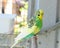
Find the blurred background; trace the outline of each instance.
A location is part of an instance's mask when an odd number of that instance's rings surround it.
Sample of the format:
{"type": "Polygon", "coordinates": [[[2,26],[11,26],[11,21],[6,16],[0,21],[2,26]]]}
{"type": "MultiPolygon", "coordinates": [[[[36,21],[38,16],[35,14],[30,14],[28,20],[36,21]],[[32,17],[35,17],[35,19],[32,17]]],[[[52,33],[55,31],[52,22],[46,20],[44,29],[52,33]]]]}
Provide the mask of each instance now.
{"type": "Polygon", "coordinates": [[[31,17],[34,16],[35,11],[39,9],[43,9],[44,10],[44,17],[43,17],[43,27],[42,27],[42,31],[41,32],[39,32],[39,34],[37,34],[37,36],[33,36],[33,37],[18,44],[14,48],[60,48],[60,23],[59,23],[59,26],[55,24],[58,23],[60,21],[60,0],[0,0],[0,48],[10,48],[11,46],[14,43],[14,39],[20,33],[20,28],[27,25],[28,22],[31,17]],[[52,30],[49,33],[48,30],[50,30],[50,27],[52,30]],[[55,28],[55,26],[54,25],[58,26],[58,27],[55,28]],[[52,28],[55,28],[54,30],[52,28]],[[53,25],[54,27],[52,27],[53,25]],[[20,24],[20,23],[22,23],[20,24]],[[22,25],[21,24],[22,24],[22,25]],[[21,25],[21,26],[20,25],[21,25]],[[51,28],[52,27],[52,28],[51,28]],[[46,30],[47,29],[47,30],[46,30]]]}

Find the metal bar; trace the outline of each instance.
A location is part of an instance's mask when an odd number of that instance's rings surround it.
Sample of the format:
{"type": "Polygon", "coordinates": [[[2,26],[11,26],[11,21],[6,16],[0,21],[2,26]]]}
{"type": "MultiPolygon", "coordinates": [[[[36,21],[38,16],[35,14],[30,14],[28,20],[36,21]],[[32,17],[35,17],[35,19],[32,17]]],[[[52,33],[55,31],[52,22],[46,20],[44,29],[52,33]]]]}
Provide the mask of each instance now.
{"type": "Polygon", "coordinates": [[[35,48],[38,48],[37,41],[37,35],[35,35],[34,38],[35,44],[35,48]]]}
{"type": "Polygon", "coordinates": [[[41,33],[44,32],[50,32],[59,28],[60,28],[60,22],[57,22],[55,25],[46,29],[42,29],[41,32],[41,33]]]}

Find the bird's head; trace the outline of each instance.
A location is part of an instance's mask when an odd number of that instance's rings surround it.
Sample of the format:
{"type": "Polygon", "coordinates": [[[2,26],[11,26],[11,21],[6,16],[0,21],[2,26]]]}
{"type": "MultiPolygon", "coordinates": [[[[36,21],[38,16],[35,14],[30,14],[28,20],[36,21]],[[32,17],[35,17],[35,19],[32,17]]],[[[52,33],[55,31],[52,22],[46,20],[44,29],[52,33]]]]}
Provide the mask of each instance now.
{"type": "Polygon", "coordinates": [[[40,10],[37,11],[37,16],[40,18],[38,19],[43,19],[44,11],[40,9],[40,10]]]}

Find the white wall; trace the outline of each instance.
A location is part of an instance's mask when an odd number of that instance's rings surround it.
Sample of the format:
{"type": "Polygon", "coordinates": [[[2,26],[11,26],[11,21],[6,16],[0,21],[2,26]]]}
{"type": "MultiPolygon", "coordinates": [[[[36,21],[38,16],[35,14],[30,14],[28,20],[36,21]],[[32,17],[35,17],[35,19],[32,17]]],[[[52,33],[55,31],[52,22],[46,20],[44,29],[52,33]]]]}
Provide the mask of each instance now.
{"type": "Polygon", "coordinates": [[[2,0],[0,0],[0,15],[2,12],[2,0]]]}
{"type": "MultiPolygon", "coordinates": [[[[57,48],[60,48],[60,27],[58,30],[58,37],[57,35],[58,39],[57,37],[58,44],[57,42],[57,48]]],[[[59,6],[58,4],[59,10],[58,14],[59,12],[59,18],[58,18],[60,22],[60,0],[58,0],[59,2],[59,6]]]]}
{"type": "Polygon", "coordinates": [[[39,8],[44,10],[44,15],[43,24],[43,28],[48,28],[54,25],[56,21],[56,14],[57,4],[57,0],[39,0],[40,2],[40,7],[39,8]]]}
{"type": "MultiPolygon", "coordinates": [[[[39,0],[39,3],[38,2],[36,2],[36,6],[35,6],[36,8],[35,9],[39,9],[39,8],[44,10],[43,27],[42,29],[45,29],[50,27],[52,26],[55,25],[56,22],[56,15],[57,15],[57,0],[39,0]],[[38,4],[39,4],[39,5],[38,4]]],[[[55,45],[56,45],[56,31],[53,31],[49,33],[45,33],[45,34],[39,35],[39,38],[38,38],[38,43],[37,43],[38,44],[38,48],[55,48],[55,45]],[[39,44],[39,41],[41,44],[39,44]]]]}

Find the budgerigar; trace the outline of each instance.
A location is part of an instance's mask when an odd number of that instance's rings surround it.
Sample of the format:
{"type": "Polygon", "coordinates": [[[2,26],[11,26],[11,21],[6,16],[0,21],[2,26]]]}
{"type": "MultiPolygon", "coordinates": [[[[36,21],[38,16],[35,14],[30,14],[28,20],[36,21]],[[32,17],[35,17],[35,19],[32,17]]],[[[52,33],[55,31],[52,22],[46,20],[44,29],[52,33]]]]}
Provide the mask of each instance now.
{"type": "Polygon", "coordinates": [[[40,10],[36,11],[36,13],[33,25],[31,27],[27,26],[29,27],[22,27],[21,29],[21,33],[15,38],[15,42],[12,46],[11,48],[12,48],[18,43],[22,41],[30,38],[35,35],[41,30],[42,26],[42,22],[44,13],[43,10],[40,10]]]}

